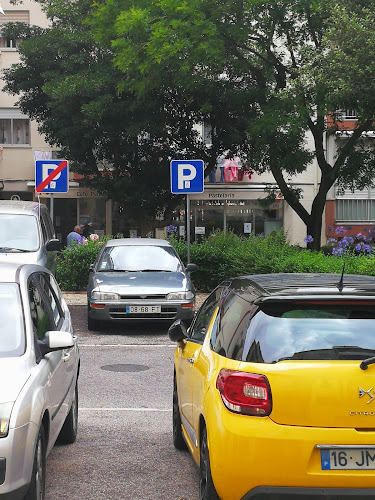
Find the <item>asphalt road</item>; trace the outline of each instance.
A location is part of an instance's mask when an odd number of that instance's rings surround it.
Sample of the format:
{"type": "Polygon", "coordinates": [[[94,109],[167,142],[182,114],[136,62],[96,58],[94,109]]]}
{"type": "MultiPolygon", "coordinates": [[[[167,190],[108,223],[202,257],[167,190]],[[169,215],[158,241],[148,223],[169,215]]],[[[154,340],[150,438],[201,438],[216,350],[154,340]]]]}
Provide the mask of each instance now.
{"type": "Polygon", "coordinates": [[[175,450],[172,441],[172,413],[173,347],[166,333],[166,327],[155,327],[142,325],[114,328],[98,333],[88,332],[86,324],[86,307],[82,305],[70,306],[76,333],[79,339],[81,358],[81,372],[79,382],[79,429],[76,443],[66,446],[56,445],[49,455],[47,463],[47,483],[46,500],[140,500],[144,499],[177,500],[198,500],[198,470],[189,453],[175,450]]]}

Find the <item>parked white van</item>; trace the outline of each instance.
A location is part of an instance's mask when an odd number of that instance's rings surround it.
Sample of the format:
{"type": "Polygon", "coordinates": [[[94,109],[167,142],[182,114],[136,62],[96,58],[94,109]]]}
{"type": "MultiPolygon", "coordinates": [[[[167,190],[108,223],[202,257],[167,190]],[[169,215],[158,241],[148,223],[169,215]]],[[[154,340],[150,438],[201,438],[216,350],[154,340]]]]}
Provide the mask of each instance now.
{"type": "Polygon", "coordinates": [[[46,206],[37,202],[4,200],[0,200],[0,262],[10,262],[36,264],[49,268],[55,275],[56,265],[56,251],[60,250],[60,244],[59,240],[55,238],[55,233],[52,221],[48,210],[46,206]]]}

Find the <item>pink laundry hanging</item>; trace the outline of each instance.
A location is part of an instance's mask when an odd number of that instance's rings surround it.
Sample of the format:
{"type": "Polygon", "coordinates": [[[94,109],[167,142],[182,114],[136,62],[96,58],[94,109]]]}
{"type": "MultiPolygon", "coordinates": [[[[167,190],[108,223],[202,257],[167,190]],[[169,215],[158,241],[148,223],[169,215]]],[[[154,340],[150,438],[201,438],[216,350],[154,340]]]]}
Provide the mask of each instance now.
{"type": "Polygon", "coordinates": [[[238,168],[239,170],[238,164],[234,158],[230,158],[232,159],[226,159],[224,162],[224,180],[227,182],[232,182],[237,176],[238,168]]]}

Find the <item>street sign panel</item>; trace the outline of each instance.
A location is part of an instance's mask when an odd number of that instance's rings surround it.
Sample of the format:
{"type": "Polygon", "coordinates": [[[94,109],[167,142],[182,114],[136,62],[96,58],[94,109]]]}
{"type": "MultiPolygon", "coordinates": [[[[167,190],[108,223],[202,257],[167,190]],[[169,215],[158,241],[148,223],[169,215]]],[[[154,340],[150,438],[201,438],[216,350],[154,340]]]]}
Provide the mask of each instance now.
{"type": "Polygon", "coordinates": [[[68,164],[67,160],[37,160],[35,163],[35,179],[36,191],[39,193],[67,193],[69,189],[68,180],[68,164]]]}
{"type": "Polygon", "coordinates": [[[170,164],[171,180],[171,192],[174,194],[183,194],[202,193],[204,190],[204,164],[203,160],[172,160],[170,164]]]}

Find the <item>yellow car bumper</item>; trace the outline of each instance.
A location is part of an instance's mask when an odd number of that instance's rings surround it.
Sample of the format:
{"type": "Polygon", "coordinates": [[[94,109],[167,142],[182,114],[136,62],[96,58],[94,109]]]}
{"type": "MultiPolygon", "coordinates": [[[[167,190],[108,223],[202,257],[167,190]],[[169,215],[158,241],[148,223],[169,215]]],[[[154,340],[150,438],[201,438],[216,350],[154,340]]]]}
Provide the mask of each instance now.
{"type": "MultiPolygon", "coordinates": [[[[253,494],[268,490],[275,493],[287,493],[290,488],[296,488],[295,493],[302,496],[304,489],[313,488],[351,489],[353,495],[359,496],[367,490],[374,489],[372,493],[375,497],[375,470],[322,470],[320,449],[316,445],[365,445],[375,444],[375,432],[358,432],[354,429],[331,429],[281,425],[274,423],[270,417],[259,417],[245,416],[232,413],[225,408],[221,401],[217,401],[210,409],[207,415],[207,427],[212,476],[218,493],[222,500],[239,500],[243,498],[251,498],[253,494]]],[[[333,491],[329,494],[341,494],[333,491]]]]}

